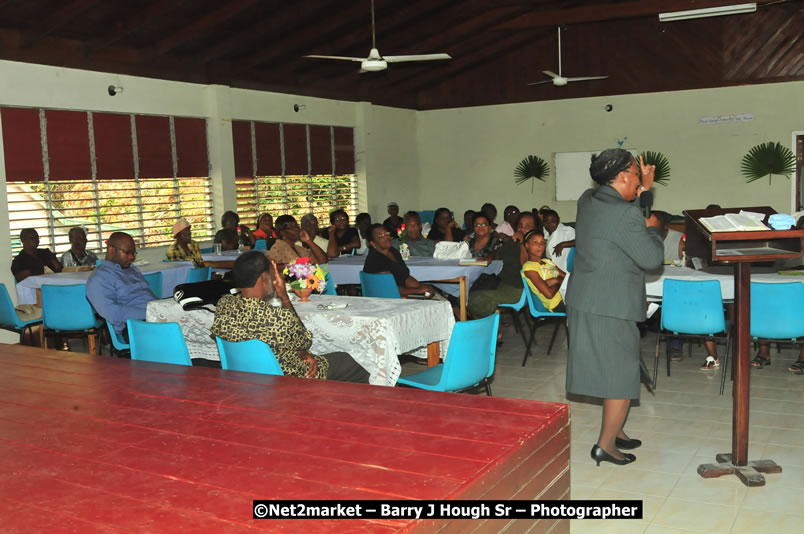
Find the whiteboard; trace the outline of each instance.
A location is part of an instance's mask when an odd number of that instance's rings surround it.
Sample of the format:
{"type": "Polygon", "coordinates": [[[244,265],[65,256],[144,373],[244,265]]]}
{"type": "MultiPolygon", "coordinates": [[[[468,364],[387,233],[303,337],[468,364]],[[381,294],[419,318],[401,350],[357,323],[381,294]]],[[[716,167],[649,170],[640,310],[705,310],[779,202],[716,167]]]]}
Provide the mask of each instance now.
{"type": "MultiPolygon", "coordinates": [[[[600,153],[603,149],[594,151],[555,153],[555,167],[556,201],[576,201],[588,189],[596,186],[590,175],[589,170],[592,155],[600,153]]],[[[640,153],[637,149],[627,149],[636,156],[640,153]]]]}

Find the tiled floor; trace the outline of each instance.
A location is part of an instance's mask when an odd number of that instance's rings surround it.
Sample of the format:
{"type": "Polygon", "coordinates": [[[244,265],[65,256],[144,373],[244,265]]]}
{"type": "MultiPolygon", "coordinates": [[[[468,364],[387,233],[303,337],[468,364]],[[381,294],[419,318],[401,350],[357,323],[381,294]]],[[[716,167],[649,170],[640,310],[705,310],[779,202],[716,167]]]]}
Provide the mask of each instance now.
{"type": "MultiPolygon", "coordinates": [[[[599,433],[600,406],[571,401],[571,491],[574,499],[642,499],[644,504],[644,518],[640,521],[573,521],[572,534],[642,533],[665,534],[697,532],[711,534],[798,534],[804,531],[804,376],[796,376],[786,370],[798,354],[791,348],[783,348],[780,354],[772,349],[772,366],[751,372],[751,415],[749,459],[771,459],[783,466],[783,474],[766,475],[766,487],[748,489],[734,477],[704,480],[695,471],[699,464],[713,462],[715,453],[729,452],[731,448],[731,384],[728,380],[724,396],[719,395],[720,370],[707,372],[697,370],[706,355],[703,346],[693,346],[693,357],[689,360],[685,346],[683,361],[672,363],[672,376],[668,378],[661,367],[655,397],[643,387],[640,405],[633,407],[625,430],[632,436],[643,440],[643,446],[635,451],[637,461],[625,467],[605,463],[597,468],[588,454],[599,433]]],[[[537,332],[535,351],[524,368],[520,366],[525,346],[512,327],[504,328],[505,342],[498,350],[492,393],[498,396],[566,403],[565,388],[566,340],[560,332],[551,356],[545,354],[552,326],[544,325],[537,332]]],[[[642,341],[643,356],[652,370],[656,334],[649,333],[642,341]]],[[[405,363],[402,374],[422,370],[417,364],[405,363]]]]}

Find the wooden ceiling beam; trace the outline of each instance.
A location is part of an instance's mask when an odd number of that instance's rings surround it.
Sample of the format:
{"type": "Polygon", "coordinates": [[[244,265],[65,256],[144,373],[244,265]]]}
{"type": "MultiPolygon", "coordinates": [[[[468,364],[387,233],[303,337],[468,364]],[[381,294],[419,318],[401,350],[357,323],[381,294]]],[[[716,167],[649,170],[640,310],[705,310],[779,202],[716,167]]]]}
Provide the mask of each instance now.
{"type": "MultiPolygon", "coordinates": [[[[192,57],[195,61],[206,64],[225,56],[247,45],[257,38],[270,36],[274,39],[279,39],[288,32],[305,24],[310,20],[317,18],[316,13],[306,12],[302,14],[293,9],[283,8],[285,2],[280,2],[276,7],[275,14],[267,20],[258,20],[253,24],[233,34],[229,37],[211,47],[205,52],[192,57]]],[[[318,9],[324,9],[341,4],[340,0],[330,0],[326,3],[322,0],[318,2],[318,9]]]]}
{"type": "Polygon", "coordinates": [[[67,24],[83,12],[92,7],[100,2],[100,0],[75,0],[55,11],[50,16],[43,20],[36,21],[31,29],[31,33],[26,36],[20,44],[21,48],[28,48],[32,46],[41,39],[51,34],[55,31],[67,24]]]}
{"type": "MultiPolygon", "coordinates": [[[[735,4],[735,0],[640,0],[611,4],[599,4],[567,9],[560,9],[533,11],[524,14],[495,26],[492,30],[499,31],[524,30],[537,27],[594,22],[633,18],[655,15],[660,13],[725,6],[735,4]]],[[[760,5],[763,0],[755,0],[760,5]]],[[[764,0],[766,3],[774,0],[764,0]]]]}
{"type": "Polygon", "coordinates": [[[151,23],[170,9],[179,5],[186,0],[163,0],[149,6],[142,14],[124,22],[120,22],[100,36],[88,42],[85,47],[86,56],[93,56],[103,49],[106,48],[151,23]]]}
{"type": "Polygon", "coordinates": [[[334,8],[340,10],[335,17],[329,16],[321,10],[317,11],[317,15],[310,25],[304,27],[304,31],[297,31],[286,38],[275,40],[272,46],[267,46],[248,57],[243,59],[242,64],[247,68],[257,67],[266,64],[274,64],[284,61],[287,56],[293,57],[295,51],[302,50],[311,45],[315,46],[327,39],[332,35],[349,28],[357,32],[365,32],[367,42],[370,42],[370,12],[362,2],[352,2],[347,6],[339,5],[334,8]],[[361,18],[365,18],[366,24],[356,23],[361,18]],[[311,41],[311,36],[319,37],[316,41],[311,41]]]}
{"type": "Polygon", "coordinates": [[[224,2],[221,6],[205,14],[179,31],[157,42],[154,50],[150,51],[148,55],[148,59],[152,59],[166,53],[201,33],[205,32],[226,21],[257,3],[257,0],[236,0],[234,1],[224,2]]]}

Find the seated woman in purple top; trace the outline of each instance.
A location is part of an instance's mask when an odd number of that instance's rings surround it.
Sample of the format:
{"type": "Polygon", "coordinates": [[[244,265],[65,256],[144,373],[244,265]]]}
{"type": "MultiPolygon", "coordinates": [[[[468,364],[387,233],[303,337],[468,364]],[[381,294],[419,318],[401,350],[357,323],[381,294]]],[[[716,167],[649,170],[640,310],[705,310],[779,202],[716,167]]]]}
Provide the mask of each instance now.
{"type": "Polygon", "coordinates": [[[122,232],[114,232],[108,240],[106,257],[89,277],[86,286],[86,296],[98,314],[113,325],[116,333],[122,334],[127,343],[126,323],[127,319],[145,320],[148,301],[157,300],[140,271],[131,265],[136,257],[136,246],[132,236],[122,232]]]}

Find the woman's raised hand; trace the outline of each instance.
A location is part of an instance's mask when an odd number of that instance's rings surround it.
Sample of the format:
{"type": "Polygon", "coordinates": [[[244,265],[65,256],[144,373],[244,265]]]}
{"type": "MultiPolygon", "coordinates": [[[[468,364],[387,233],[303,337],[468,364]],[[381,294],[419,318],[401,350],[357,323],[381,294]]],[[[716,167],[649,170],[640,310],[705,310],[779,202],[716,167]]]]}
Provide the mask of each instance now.
{"type": "Polygon", "coordinates": [[[641,154],[639,157],[639,163],[641,174],[641,183],[645,190],[651,189],[654,182],[655,169],[655,165],[646,165],[643,160],[643,156],[641,154]]]}

